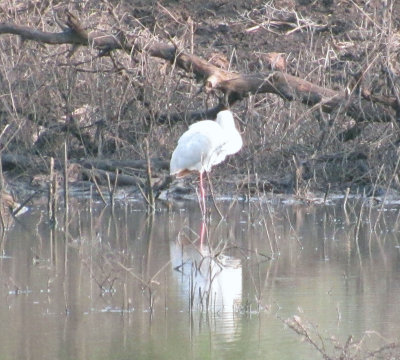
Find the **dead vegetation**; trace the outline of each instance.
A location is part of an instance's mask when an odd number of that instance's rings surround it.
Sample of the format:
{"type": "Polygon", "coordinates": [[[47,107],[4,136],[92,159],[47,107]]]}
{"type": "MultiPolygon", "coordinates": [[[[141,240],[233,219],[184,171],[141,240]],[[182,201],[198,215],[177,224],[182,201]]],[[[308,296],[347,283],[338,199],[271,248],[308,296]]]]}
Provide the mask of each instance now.
{"type": "Polygon", "coordinates": [[[400,115],[399,80],[399,5],[394,1],[341,1],[339,5],[329,1],[314,4],[311,11],[307,1],[232,2],[210,1],[198,6],[186,1],[178,3],[92,1],[68,5],[63,2],[10,2],[5,0],[0,2],[0,90],[0,146],[3,166],[7,175],[23,175],[24,181],[48,180],[50,157],[55,157],[56,170],[62,173],[64,142],[67,146],[69,163],[73,166],[71,182],[91,181],[101,186],[110,182],[120,185],[157,186],[155,193],[169,186],[168,161],[176,140],[190,122],[206,117],[214,117],[219,110],[229,106],[236,113],[245,141],[245,147],[227,166],[221,167],[215,174],[221,178],[228,170],[235,185],[230,190],[287,192],[303,195],[310,191],[347,188],[372,195],[370,189],[398,189],[398,120],[400,115]],[[118,160],[146,161],[146,154],[153,159],[152,164],[164,164],[148,173],[146,166],[133,166],[118,160]],[[104,161],[113,164],[105,169],[99,165],[104,161]],[[148,153],[145,148],[145,139],[149,144],[148,153]],[[153,178],[146,180],[150,172],[153,178]]]}
{"type": "Polygon", "coordinates": [[[324,360],[333,360],[337,359],[344,360],[369,359],[397,359],[399,355],[399,343],[391,342],[384,341],[381,335],[374,331],[366,331],[364,336],[359,340],[354,339],[351,334],[343,344],[338,339],[333,336],[327,339],[322,336],[317,326],[316,326],[296,315],[291,318],[284,320],[285,325],[301,337],[304,341],[312,346],[321,356],[324,360]],[[372,350],[368,348],[367,343],[371,342],[371,338],[377,338],[382,345],[372,350]]]}

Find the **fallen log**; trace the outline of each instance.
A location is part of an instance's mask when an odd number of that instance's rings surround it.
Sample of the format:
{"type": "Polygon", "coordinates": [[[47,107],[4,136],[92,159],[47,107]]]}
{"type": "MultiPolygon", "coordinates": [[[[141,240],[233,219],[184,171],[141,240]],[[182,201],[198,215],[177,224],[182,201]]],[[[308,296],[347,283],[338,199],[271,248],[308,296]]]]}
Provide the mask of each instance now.
{"type": "MultiPolygon", "coordinates": [[[[197,118],[202,115],[214,115],[217,111],[226,106],[230,106],[251,94],[273,93],[288,101],[298,101],[312,108],[316,107],[327,113],[340,112],[352,118],[357,122],[383,122],[394,121],[396,116],[394,107],[398,104],[391,102],[385,102],[380,98],[372,96],[365,98],[349,95],[344,91],[337,91],[321,87],[298,77],[279,71],[272,71],[261,74],[241,74],[224,70],[195,55],[186,53],[175,46],[162,43],[146,36],[129,38],[120,28],[115,35],[85,31],[77,18],[67,10],[65,25],[59,24],[63,31],[56,33],[42,31],[15,24],[5,23],[0,23],[0,34],[14,34],[26,39],[49,44],[70,44],[76,46],[90,46],[100,51],[99,57],[119,48],[130,55],[144,52],[153,57],[161,58],[174,64],[185,71],[194,74],[197,79],[203,81],[203,89],[207,94],[219,89],[224,95],[224,101],[215,108],[207,112],[197,112],[192,115],[197,118]],[[394,106],[383,106],[390,104],[394,106]]],[[[182,114],[176,114],[168,119],[172,122],[182,120],[182,114]]],[[[165,117],[161,116],[160,121],[165,121],[165,117]]]]}
{"type": "MultiPolygon", "coordinates": [[[[89,168],[95,167],[94,168],[103,170],[108,171],[115,171],[119,169],[125,168],[145,170],[147,166],[146,160],[124,160],[102,159],[86,159],[81,161],[77,161],[84,167],[89,168]]],[[[164,160],[156,159],[151,159],[151,168],[157,171],[169,169],[169,162],[164,160]]]]}
{"type": "MultiPolygon", "coordinates": [[[[122,171],[125,169],[146,169],[147,165],[146,160],[123,160],[103,159],[77,160],[71,159],[68,164],[76,164],[81,165],[81,169],[85,169],[85,173],[88,174],[86,170],[94,169],[100,172],[101,177],[104,177],[104,174],[112,172],[111,178],[115,179],[115,172],[119,170],[122,171]]],[[[34,170],[37,173],[48,173],[50,170],[50,157],[30,156],[15,154],[5,153],[1,155],[1,162],[3,170],[7,171],[11,170],[28,171],[34,170]]],[[[151,165],[155,172],[169,169],[169,163],[170,162],[158,159],[151,159],[151,165]]],[[[118,181],[125,182],[129,185],[134,184],[137,180],[131,180],[136,177],[129,175],[125,175],[119,174],[118,176],[122,178],[118,181]]],[[[63,169],[63,164],[59,159],[55,159],[54,162],[55,169],[59,170],[63,169]]]]}
{"type": "Polygon", "coordinates": [[[103,185],[105,186],[111,184],[112,186],[115,184],[118,186],[132,186],[143,185],[143,180],[136,176],[132,175],[118,174],[118,173],[97,169],[90,169],[82,168],[83,179],[96,182],[99,185],[103,185]]]}
{"type": "MultiPolygon", "coordinates": [[[[3,170],[7,171],[16,169],[21,171],[25,171],[29,170],[34,169],[38,172],[48,172],[50,168],[50,158],[45,157],[33,156],[28,156],[17,154],[5,153],[1,153],[1,162],[3,170]]],[[[57,160],[55,162],[55,168],[60,169],[62,168],[61,161],[57,160]]]]}

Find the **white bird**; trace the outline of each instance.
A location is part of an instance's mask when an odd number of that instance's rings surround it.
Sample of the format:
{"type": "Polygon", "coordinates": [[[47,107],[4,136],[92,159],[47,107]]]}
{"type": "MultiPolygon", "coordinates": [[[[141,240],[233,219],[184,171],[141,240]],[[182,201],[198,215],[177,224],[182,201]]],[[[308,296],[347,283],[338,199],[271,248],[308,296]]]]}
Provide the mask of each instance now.
{"type": "Polygon", "coordinates": [[[241,136],[235,125],[232,112],[227,109],[218,113],[216,121],[210,120],[205,120],[197,122],[191,125],[187,131],[179,138],[177,146],[172,155],[170,163],[170,174],[175,175],[179,178],[183,177],[194,171],[198,171],[200,176],[200,192],[204,214],[205,208],[205,194],[203,186],[203,172],[209,172],[213,166],[220,163],[225,160],[226,156],[237,153],[241,148],[243,143],[241,136]]]}

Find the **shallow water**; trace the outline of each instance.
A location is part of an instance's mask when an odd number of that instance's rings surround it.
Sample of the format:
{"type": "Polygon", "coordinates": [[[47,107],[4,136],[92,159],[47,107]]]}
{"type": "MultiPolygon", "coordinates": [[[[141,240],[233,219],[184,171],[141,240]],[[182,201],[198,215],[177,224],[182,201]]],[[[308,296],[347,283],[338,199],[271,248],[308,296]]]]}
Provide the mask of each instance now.
{"type": "Polygon", "coordinates": [[[362,339],[361,351],[371,350],[388,342],[400,340],[400,252],[398,207],[382,208],[379,204],[355,203],[343,210],[342,203],[315,206],[257,203],[218,204],[226,218],[223,222],[214,210],[204,226],[196,204],[189,202],[159,209],[153,217],[148,216],[139,202],[118,203],[114,209],[90,202],[73,200],[70,205],[70,217],[66,220],[61,208],[55,231],[48,224],[46,208],[32,208],[12,223],[1,241],[2,255],[0,259],[0,339],[1,359],[254,359],[321,359],[322,355],[284,322],[289,319],[296,320],[314,341],[329,354],[338,354],[333,347],[337,343],[344,345],[350,334],[356,342],[362,339]]]}

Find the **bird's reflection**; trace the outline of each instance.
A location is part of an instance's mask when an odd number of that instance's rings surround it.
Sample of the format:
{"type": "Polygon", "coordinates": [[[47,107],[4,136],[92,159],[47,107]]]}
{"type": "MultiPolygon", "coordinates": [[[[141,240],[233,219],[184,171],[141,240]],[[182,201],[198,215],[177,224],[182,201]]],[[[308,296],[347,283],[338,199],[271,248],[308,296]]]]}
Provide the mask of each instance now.
{"type": "Polygon", "coordinates": [[[171,262],[177,276],[176,277],[181,283],[181,294],[183,298],[189,297],[191,310],[211,311],[231,313],[235,311],[241,302],[242,292],[242,269],[241,260],[233,257],[224,253],[224,248],[225,240],[218,239],[218,232],[213,232],[203,220],[200,225],[199,237],[195,241],[191,241],[186,237],[178,236],[176,240],[170,242],[170,248],[171,262]]]}

